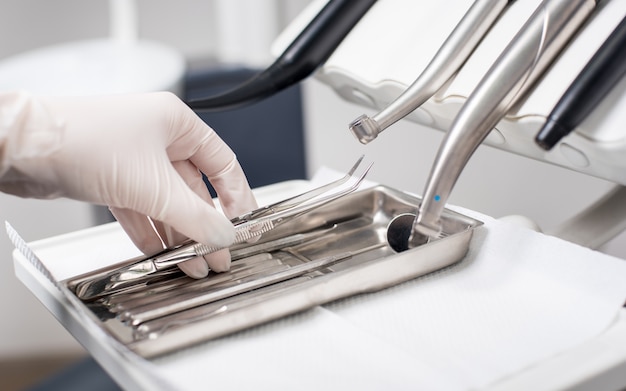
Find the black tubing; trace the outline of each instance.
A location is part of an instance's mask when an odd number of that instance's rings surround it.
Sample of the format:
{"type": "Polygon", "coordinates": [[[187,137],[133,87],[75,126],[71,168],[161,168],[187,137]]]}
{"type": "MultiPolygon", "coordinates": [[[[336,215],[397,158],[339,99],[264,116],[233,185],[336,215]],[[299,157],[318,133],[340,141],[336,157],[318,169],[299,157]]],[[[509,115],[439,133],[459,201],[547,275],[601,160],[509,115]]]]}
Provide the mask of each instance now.
{"type": "Polygon", "coordinates": [[[322,64],[326,61],[355,25],[377,0],[330,0],[273,64],[266,69],[247,81],[231,90],[216,96],[194,99],[186,102],[193,110],[214,111],[233,109],[264,99],[306,78],[322,64]]]}

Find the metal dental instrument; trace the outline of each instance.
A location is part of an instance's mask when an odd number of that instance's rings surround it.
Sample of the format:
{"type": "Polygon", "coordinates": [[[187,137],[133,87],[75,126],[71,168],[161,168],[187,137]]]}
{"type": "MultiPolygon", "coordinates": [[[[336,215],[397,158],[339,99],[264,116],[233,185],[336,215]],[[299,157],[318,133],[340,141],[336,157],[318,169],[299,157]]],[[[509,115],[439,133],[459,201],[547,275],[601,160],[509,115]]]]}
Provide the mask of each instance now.
{"type": "Polygon", "coordinates": [[[120,319],[131,324],[136,325],[168,315],[217,301],[250,291],[268,286],[272,284],[285,281],[291,278],[298,277],[310,272],[333,265],[338,262],[352,257],[360,253],[370,251],[375,248],[381,248],[385,244],[379,243],[373,246],[353,251],[349,251],[314,260],[295,266],[289,267],[285,265],[280,266],[265,275],[259,274],[240,283],[228,285],[220,289],[213,290],[209,289],[200,294],[189,297],[172,297],[163,300],[156,304],[148,305],[134,313],[120,313],[120,319]]]}
{"type": "MultiPolygon", "coordinates": [[[[373,163],[369,165],[358,178],[354,174],[362,161],[362,156],[344,177],[332,182],[301,194],[267,206],[262,207],[230,220],[235,227],[236,236],[233,244],[243,243],[272,230],[278,226],[350,193],[357,189],[369,171],[373,163]],[[331,192],[353,178],[355,182],[343,189],[331,192]]],[[[159,271],[195,257],[202,256],[219,250],[222,248],[209,246],[192,241],[188,241],[179,246],[114,270],[106,272],[84,281],[79,282],[75,288],[76,295],[83,300],[89,300],[107,294],[122,290],[140,282],[159,271]]]]}
{"type": "Polygon", "coordinates": [[[440,217],[453,187],[466,164],[475,150],[518,99],[524,95],[552,61],[596,6],[596,0],[544,0],[491,67],[462,107],[440,147],[429,177],[412,231],[410,242],[414,245],[424,241],[424,237],[437,237],[441,230],[440,217]]]}
{"type": "Polygon", "coordinates": [[[468,10],[419,77],[408,87],[406,91],[381,111],[372,117],[363,115],[353,121],[349,127],[354,136],[363,144],[367,144],[373,140],[385,129],[406,116],[420,106],[430,98],[456,73],[471,54],[509,3],[515,0],[476,0],[468,10]]]}

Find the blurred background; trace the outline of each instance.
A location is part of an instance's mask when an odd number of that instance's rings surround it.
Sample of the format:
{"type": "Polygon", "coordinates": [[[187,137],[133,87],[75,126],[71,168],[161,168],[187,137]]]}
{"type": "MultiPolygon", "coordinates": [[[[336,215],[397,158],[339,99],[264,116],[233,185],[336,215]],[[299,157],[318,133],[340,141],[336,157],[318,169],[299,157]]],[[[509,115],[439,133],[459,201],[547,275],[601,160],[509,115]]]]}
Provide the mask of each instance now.
{"type": "MultiPolygon", "coordinates": [[[[212,93],[234,86],[271,62],[270,46],[279,33],[311,1],[307,0],[111,0],[0,0],[0,90],[15,86],[47,93],[61,93],[75,83],[87,93],[109,92],[115,78],[107,56],[66,65],[72,78],[64,80],[50,78],[52,65],[44,60],[54,57],[54,49],[69,50],[76,44],[98,45],[103,39],[125,43],[158,43],[158,56],[135,59],[133,64],[147,69],[147,80],[127,80],[122,89],[169,89],[183,97],[212,93]],[[21,66],[19,72],[8,66],[29,61],[24,54],[41,54],[29,60],[33,67],[21,66]],[[53,49],[53,53],[41,53],[42,48],[53,49]]],[[[323,165],[343,172],[363,153],[376,163],[369,179],[420,195],[443,133],[408,122],[399,122],[368,146],[360,145],[347,130],[347,123],[360,115],[372,111],[343,101],[331,88],[312,78],[266,101],[251,106],[242,111],[201,115],[235,150],[253,187],[294,179],[308,179],[323,165]]],[[[546,230],[553,228],[600,197],[612,187],[612,183],[484,146],[472,159],[454,190],[450,202],[497,218],[517,214],[529,217],[546,230]]],[[[18,280],[14,274],[9,240],[2,234],[0,238],[0,299],[0,388],[8,389],[7,381],[22,374],[31,382],[85,356],[85,352],[18,280]]],[[[28,242],[111,221],[105,209],[65,199],[49,201],[27,200],[0,194],[0,219],[9,221],[28,242]]],[[[626,259],[626,236],[622,234],[600,250],[626,259]]]]}

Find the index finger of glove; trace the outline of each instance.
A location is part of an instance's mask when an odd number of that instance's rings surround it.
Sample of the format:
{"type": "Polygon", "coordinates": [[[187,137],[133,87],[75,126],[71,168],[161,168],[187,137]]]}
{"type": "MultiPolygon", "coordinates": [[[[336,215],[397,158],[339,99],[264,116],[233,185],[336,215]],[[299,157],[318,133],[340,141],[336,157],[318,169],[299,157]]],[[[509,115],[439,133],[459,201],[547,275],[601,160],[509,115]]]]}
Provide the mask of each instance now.
{"type": "Polygon", "coordinates": [[[175,139],[167,150],[172,161],[189,159],[198,169],[206,175],[217,194],[224,213],[231,218],[255,209],[257,205],[245,175],[233,151],[215,132],[190,110],[180,117],[181,124],[186,130],[175,139]]]}

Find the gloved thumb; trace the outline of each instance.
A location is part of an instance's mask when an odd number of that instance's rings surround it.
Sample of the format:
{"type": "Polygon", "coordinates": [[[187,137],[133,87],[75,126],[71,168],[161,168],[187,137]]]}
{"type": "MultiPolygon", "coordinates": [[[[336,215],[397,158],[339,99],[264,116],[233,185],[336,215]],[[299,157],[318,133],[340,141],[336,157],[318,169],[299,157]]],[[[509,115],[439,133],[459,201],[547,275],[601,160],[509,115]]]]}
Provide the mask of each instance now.
{"type": "MultiPolygon", "coordinates": [[[[142,185],[138,186],[138,194],[122,204],[127,208],[148,216],[152,219],[172,228],[179,233],[200,243],[212,246],[225,247],[229,246],[235,240],[235,232],[232,223],[221,213],[213,207],[210,201],[202,198],[199,194],[195,192],[170,162],[163,159],[153,166],[152,177],[157,183],[150,185],[150,180],[143,181],[142,185]]],[[[124,227],[131,238],[141,248],[142,239],[135,237],[134,232],[144,234],[145,226],[132,227],[128,225],[146,224],[135,219],[125,219],[124,227]]],[[[201,176],[198,171],[196,178],[201,181],[201,176]]],[[[115,213],[119,220],[119,212],[115,213]]],[[[117,188],[129,188],[121,186],[117,188]]]]}

